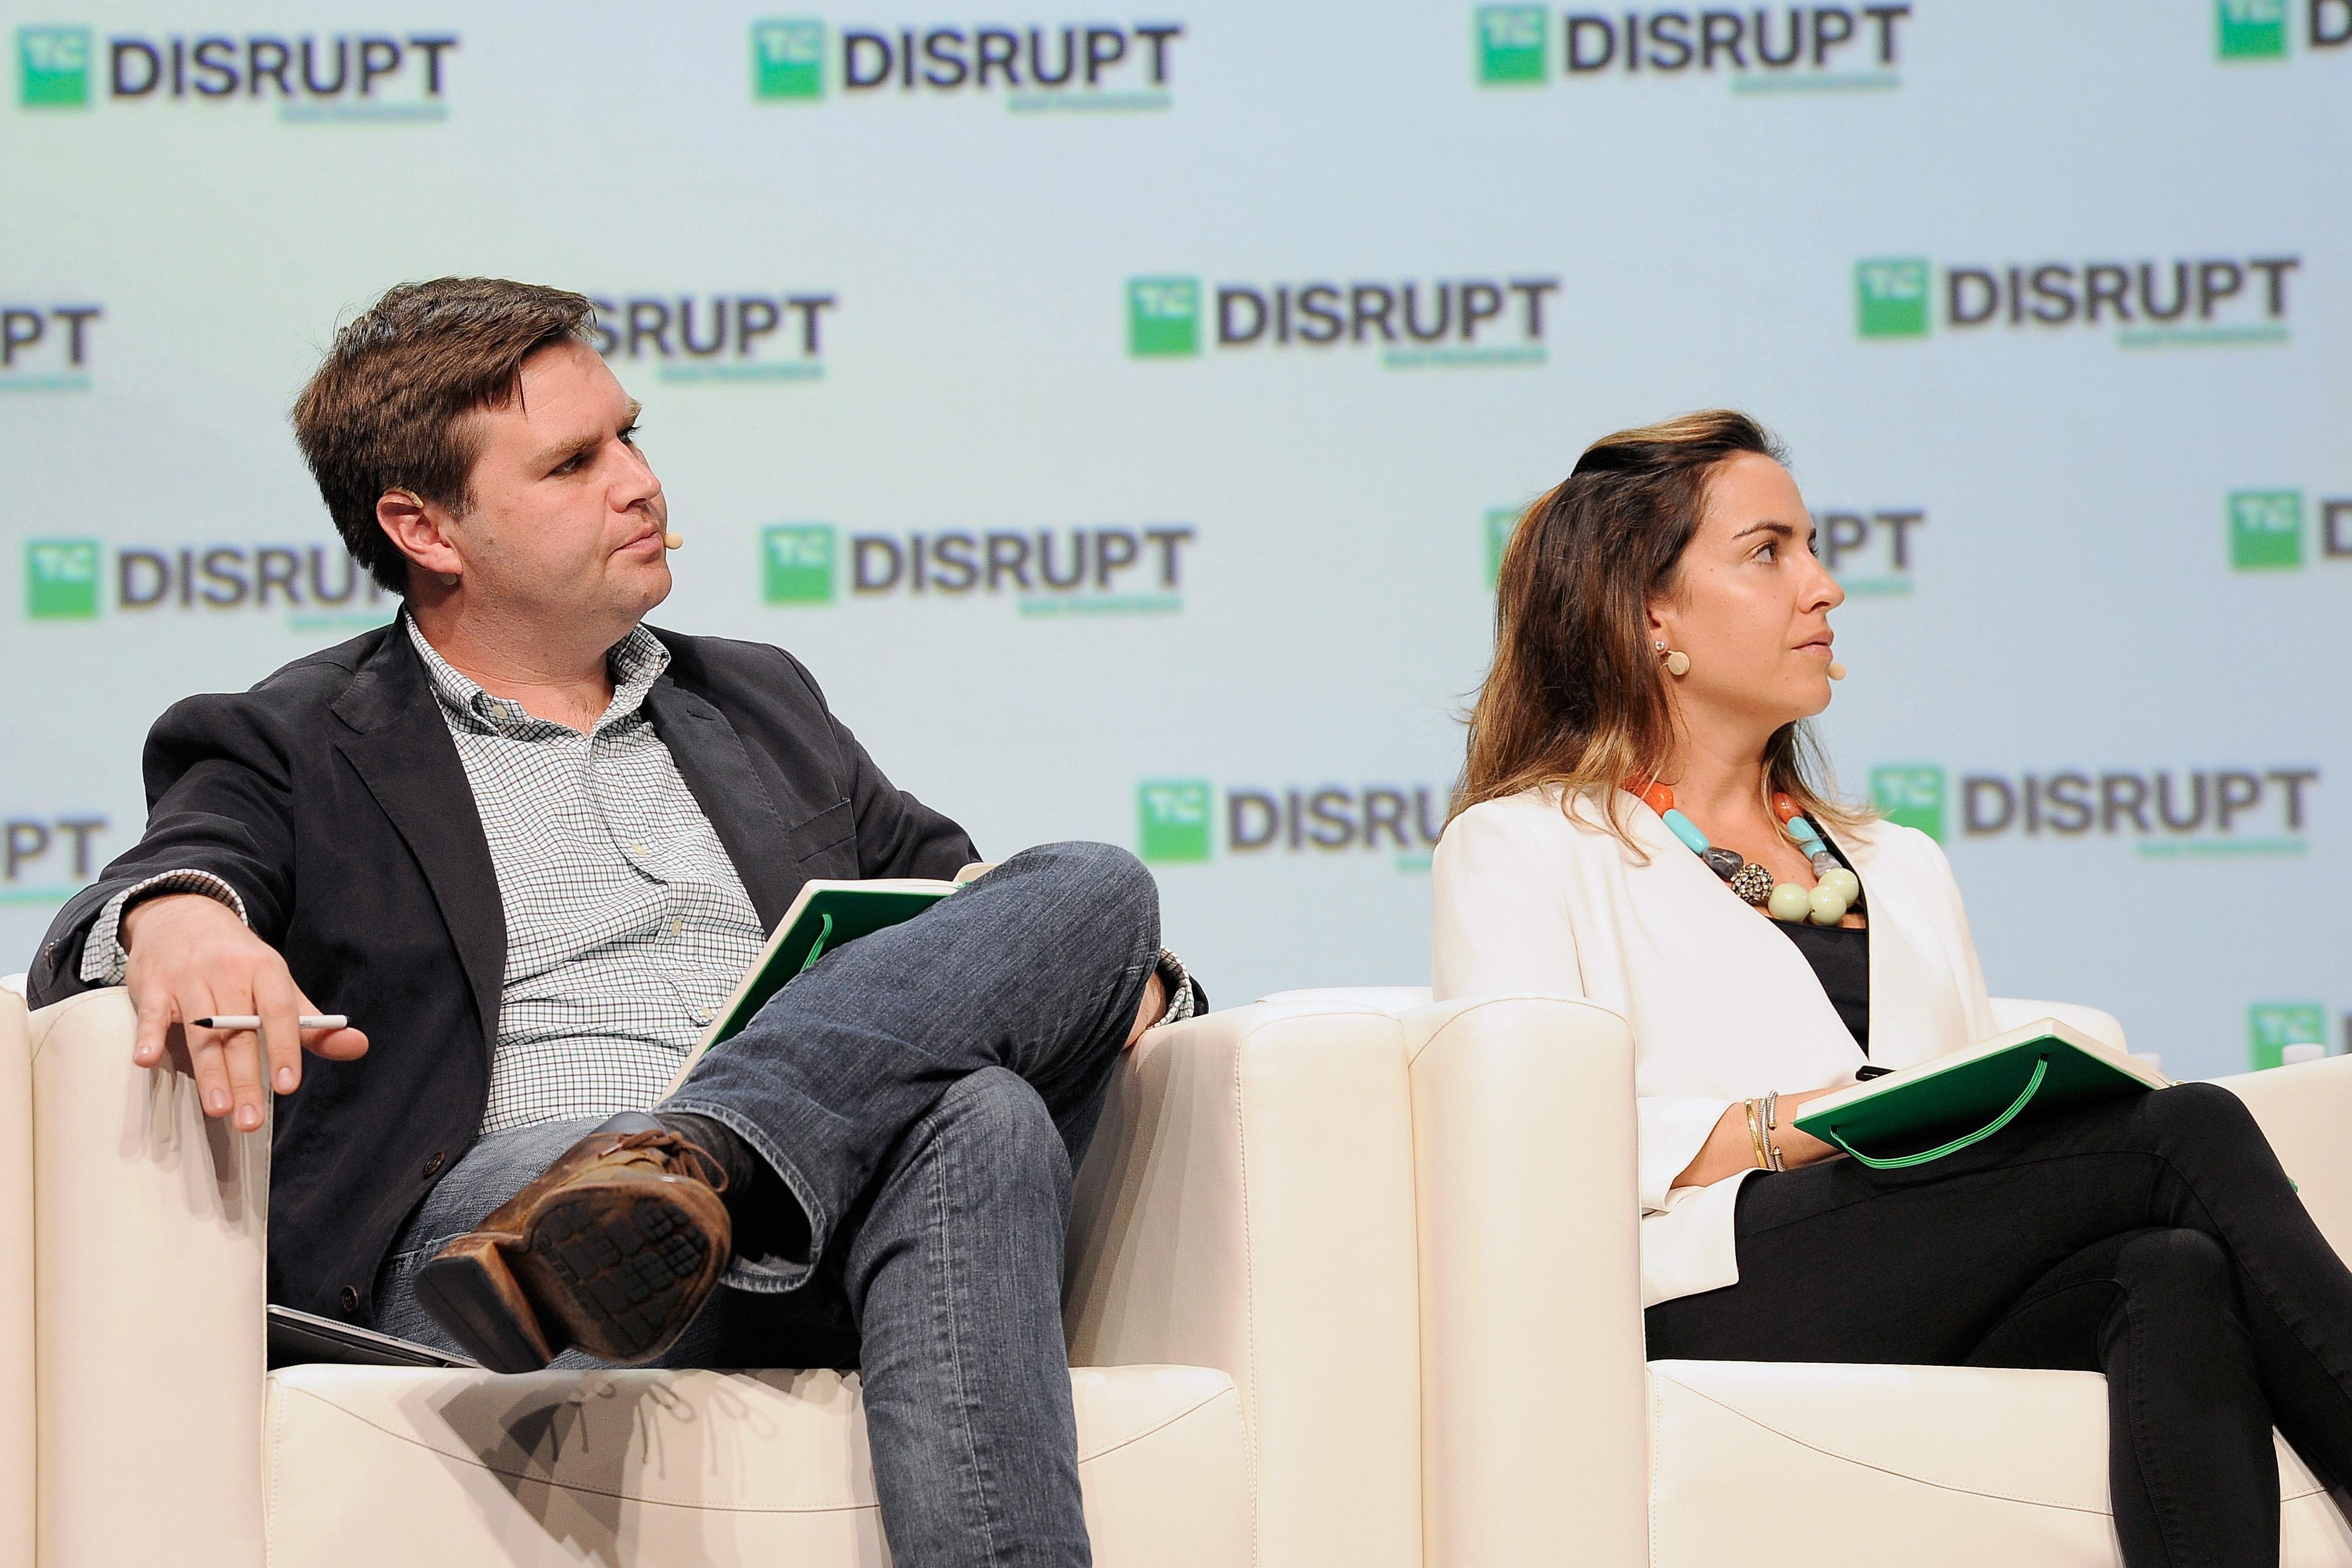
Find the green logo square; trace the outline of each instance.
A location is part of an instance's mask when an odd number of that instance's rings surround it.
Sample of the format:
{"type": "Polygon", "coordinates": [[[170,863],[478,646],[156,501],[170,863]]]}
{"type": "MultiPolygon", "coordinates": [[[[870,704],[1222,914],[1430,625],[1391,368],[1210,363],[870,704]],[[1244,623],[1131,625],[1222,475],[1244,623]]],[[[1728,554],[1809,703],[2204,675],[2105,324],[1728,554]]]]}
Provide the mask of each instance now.
{"type": "Polygon", "coordinates": [[[803,605],[831,604],[835,598],[835,531],[831,526],[787,524],[768,527],[762,531],[763,598],[769,605],[803,605]]]}
{"type": "Polygon", "coordinates": [[[1916,829],[1939,841],[1945,837],[1947,819],[1945,771],[1936,764],[1874,767],[1870,777],[1873,802],[1894,824],[1916,829]]]}
{"type": "Polygon", "coordinates": [[[1163,780],[1140,783],[1137,792],[1140,858],[1147,862],[1205,862],[1212,858],[1212,785],[1205,780],[1163,780]]]}
{"type": "Polygon", "coordinates": [[[1129,353],[1134,357],[1189,356],[1199,353],[1201,288],[1196,279],[1175,277],[1131,278],[1128,284],[1129,353]]]}
{"type": "Polygon", "coordinates": [[[94,540],[28,541],[26,546],[26,612],[29,619],[94,618],[100,614],[100,543],[94,540]]]}
{"type": "Polygon", "coordinates": [[[1874,258],[1855,263],[1854,273],[1858,332],[1864,338],[1924,336],[1929,332],[1929,263],[1924,258],[1874,258]]]}
{"type": "Polygon", "coordinates": [[[2217,53],[2221,60],[2285,58],[2287,51],[2286,0],[2215,0],[2218,26],[2217,53]]]}
{"type": "Polygon", "coordinates": [[[2303,496],[2298,489],[2247,490],[2231,492],[2227,500],[2231,566],[2237,569],[2297,569],[2303,564],[2303,496]]]}
{"type": "Polygon", "coordinates": [[[754,100],[811,100],[823,98],[823,61],[825,34],[824,22],[810,19],[784,18],[754,21],[751,28],[754,100]]]}
{"type": "Polygon", "coordinates": [[[1547,15],[1543,5],[1480,5],[1473,15],[1479,64],[1478,81],[1483,85],[1515,85],[1543,82],[1546,79],[1545,40],[1547,34],[1547,15]]]}
{"type": "Polygon", "coordinates": [[[2257,1069],[2280,1067],[2284,1047],[2294,1044],[2326,1044],[2326,1018],[2323,1005],[2314,1003],[2279,1004],[2254,1004],[2247,1009],[2251,1065],[2257,1069]]]}
{"type": "Polygon", "coordinates": [[[90,101],[89,75],[92,48],[92,32],[88,27],[53,26],[22,26],[16,31],[20,68],[20,103],[25,108],[88,107],[90,101]]]}
{"type": "Polygon", "coordinates": [[[1487,509],[1484,515],[1484,533],[1486,551],[1486,583],[1490,591],[1496,587],[1504,554],[1519,517],[1517,509],[1487,509]]]}

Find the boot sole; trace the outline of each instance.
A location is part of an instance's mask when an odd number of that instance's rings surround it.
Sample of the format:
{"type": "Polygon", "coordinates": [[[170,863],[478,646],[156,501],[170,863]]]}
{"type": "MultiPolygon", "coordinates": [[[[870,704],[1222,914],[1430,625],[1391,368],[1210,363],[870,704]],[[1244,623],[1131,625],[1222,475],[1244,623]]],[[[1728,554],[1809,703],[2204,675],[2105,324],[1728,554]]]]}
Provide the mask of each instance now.
{"type": "Polygon", "coordinates": [[[559,1321],[571,1343],[603,1361],[624,1363],[648,1362],[674,1342],[703,1305],[725,1264],[730,1242],[725,1211],[713,1196],[705,1214],[692,1212],[702,1205],[677,1201],[670,1194],[632,1184],[627,1188],[589,1188],[564,1193],[537,1213],[530,1232],[528,1251],[516,1260],[530,1296],[544,1315],[559,1321]]]}

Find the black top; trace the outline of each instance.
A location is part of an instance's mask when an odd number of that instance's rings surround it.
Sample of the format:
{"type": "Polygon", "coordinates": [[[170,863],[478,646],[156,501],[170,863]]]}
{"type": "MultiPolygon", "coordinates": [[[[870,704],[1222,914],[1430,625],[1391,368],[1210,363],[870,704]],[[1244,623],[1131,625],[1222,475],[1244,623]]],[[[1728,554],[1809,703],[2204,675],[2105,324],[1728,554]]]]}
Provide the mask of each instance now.
{"type": "MultiPolygon", "coordinates": [[[[1790,939],[1813,970],[1826,995],[1866,1057],[1869,1049],[1868,928],[1820,927],[1804,921],[1787,922],[1773,921],[1790,939]]],[[[1822,838],[1842,865],[1851,871],[1851,859],[1824,834],[1822,838]]],[[[1866,898],[1857,898],[1853,911],[1867,915],[1866,898]]]]}
{"type": "MultiPolygon", "coordinates": [[[[104,902],[149,875],[183,868],[212,872],[240,893],[254,932],[282,952],[296,982],[322,1012],[348,1014],[368,1030],[372,1049],[359,1061],[306,1060],[300,1089],[276,1101],[267,1277],[270,1301],[344,1321],[368,1321],[378,1264],[404,1217],[480,1126],[507,958],[505,907],[469,782],[411,638],[399,622],[289,666],[247,694],[194,697],[172,707],[150,733],[143,762],[150,812],[143,838],[59,911],[30,973],[30,1000],[42,1006],[88,988],[79,975],[84,935],[104,902]]],[[[777,647],[656,631],[671,658],[643,707],[741,878],[764,930],[772,930],[808,878],[949,877],[979,856],[958,825],[893,786],[828,708],[804,668],[777,647]]]]}
{"type": "Polygon", "coordinates": [[[1866,1057],[1868,1053],[1869,991],[1868,928],[1822,927],[1805,922],[1772,921],[1789,937],[1813,970],[1826,995],[1866,1057]]]}

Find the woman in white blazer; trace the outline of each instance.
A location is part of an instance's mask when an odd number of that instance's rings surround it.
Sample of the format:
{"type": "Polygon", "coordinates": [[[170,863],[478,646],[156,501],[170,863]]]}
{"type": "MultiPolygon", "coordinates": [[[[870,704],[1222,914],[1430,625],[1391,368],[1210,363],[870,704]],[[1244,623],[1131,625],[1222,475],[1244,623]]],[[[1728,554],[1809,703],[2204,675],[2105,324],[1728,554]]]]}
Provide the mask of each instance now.
{"type": "Polygon", "coordinates": [[[1905,1172],[1865,1169],[1790,1125],[1802,1101],[1851,1085],[1865,1064],[1899,1068],[1996,1033],[1964,909],[1945,856],[1929,837],[1838,805],[1824,789],[1803,721],[1825,708],[1836,676],[1828,616],[1843,596],[1813,552],[1813,524],[1771,438],[1745,416],[1718,410],[1606,437],[1521,519],[1501,565],[1495,659],[1474,711],[1464,783],[1433,861],[1433,984],[1438,997],[1532,993],[1583,997],[1624,1016],[1636,1040],[1643,1300],[1652,1357],[2068,1367],[2105,1372],[2111,1392],[2111,1493],[2127,1563],[2276,1563],[2278,1527],[2273,1423],[2322,1470],[2352,1482],[2352,1278],[2319,1234],[2244,1107],[2224,1089],[2195,1083],[2011,1128],[1965,1152],[1905,1172]]]}

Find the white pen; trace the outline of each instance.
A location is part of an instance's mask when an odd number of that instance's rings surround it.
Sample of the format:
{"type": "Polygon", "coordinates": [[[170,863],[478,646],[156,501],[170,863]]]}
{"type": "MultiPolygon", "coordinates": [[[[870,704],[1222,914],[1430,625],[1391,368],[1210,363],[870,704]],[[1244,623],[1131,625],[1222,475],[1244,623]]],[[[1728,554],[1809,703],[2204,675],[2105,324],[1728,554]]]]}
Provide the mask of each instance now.
{"type": "MultiPolygon", "coordinates": [[[[192,1026],[227,1031],[259,1030],[263,1021],[257,1016],[234,1016],[223,1015],[198,1018],[189,1021],[192,1026]]],[[[303,1030],[341,1029],[348,1026],[348,1017],[341,1015],[301,1016],[297,1020],[299,1027],[303,1030]]]]}

